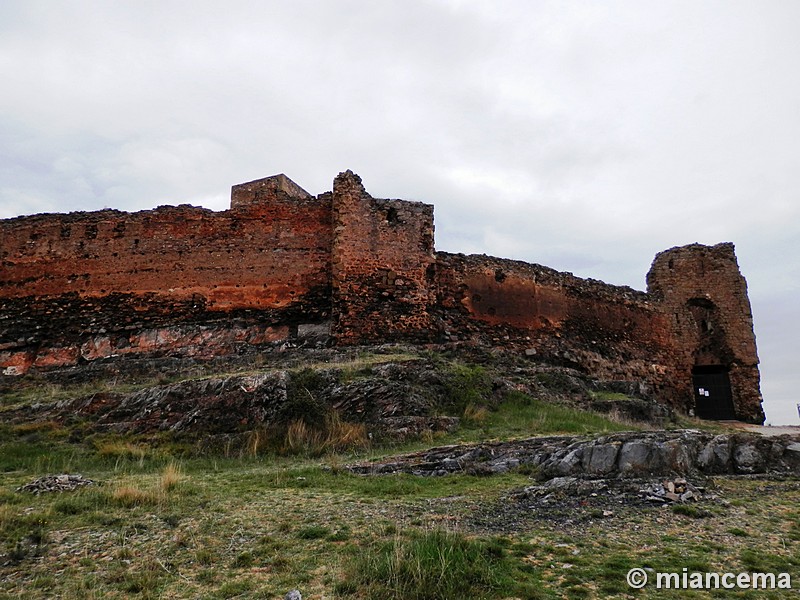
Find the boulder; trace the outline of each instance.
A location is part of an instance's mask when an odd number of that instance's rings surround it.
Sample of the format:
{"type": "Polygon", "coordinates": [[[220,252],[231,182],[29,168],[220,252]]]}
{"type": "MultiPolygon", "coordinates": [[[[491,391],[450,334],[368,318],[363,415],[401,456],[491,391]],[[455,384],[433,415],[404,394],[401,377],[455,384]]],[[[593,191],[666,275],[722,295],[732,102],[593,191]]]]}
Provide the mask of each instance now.
{"type": "Polygon", "coordinates": [[[800,469],[800,443],[795,442],[788,445],[784,448],[782,456],[783,460],[789,465],[794,467],[800,469]]]}
{"type": "Polygon", "coordinates": [[[763,453],[759,451],[755,443],[744,443],[736,446],[733,452],[733,462],[736,473],[748,474],[761,473],[765,470],[766,459],[763,453]]]}
{"type": "Polygon", "coordinates": [[[580,446],[569,451],[558,463],[556,467],[558,472],[564,475],[572,474],[581,471],[581,465],[584,452],[584,448],[580,446]]]}
{"type": "Polygon", "coordinates": [[[697,459],[697,467],[702,471],[709,474],[724,473],[730,472],[731,468],[732,443],[730,437],[726,435],[719,435],[710,440],[699,453],[697,459]]]}
{"type": "Polygon", "coordinates": [[[590,474],[595,475],[603,475],[611,473],[615,467],[620,448],[620,442],[600,444],[591,447],[588,463],[585,470],[590,474]]]}
{"type": "Polygon", "coordinates": [[[619,452],[618,467],[619,472],[623,474],[645,473],[653,471],[652,458],[654,454],[654,449],[652,444],[645,439],[629,441],[623,444],[619,452]]]}

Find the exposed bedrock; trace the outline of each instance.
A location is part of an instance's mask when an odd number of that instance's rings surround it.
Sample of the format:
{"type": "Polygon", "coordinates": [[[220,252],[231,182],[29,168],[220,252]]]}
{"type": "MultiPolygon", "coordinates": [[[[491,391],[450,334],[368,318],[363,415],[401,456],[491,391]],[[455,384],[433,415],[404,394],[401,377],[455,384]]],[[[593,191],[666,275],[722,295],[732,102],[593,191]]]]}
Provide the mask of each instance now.
{"type": "Polygon", "coordinates": [[[312,426],[320,425],[326,417],[335,413],[344,421],[366,424],[369,433],[382,438],[402,439],[417,437],[427,431],[450,431],[458,426],[459,418],[440,415],[435,408],[447,383],[445,376],[423,360],[399,364],[389,363],[364,368],[357,376],[338,367],[315,369],[277,369],[254,374],[197,377],[174,383],[148,386],[134,391],[116,391],[112,388],[102,389],[81,397],[47,403],[39,403],[3,413],[4,421],[14,424],[48,420],[79,426],[88,431],[146,435],[163,432],[191,437],[238,434],[301,420],[312,426]]]}
{"type": "Polygon", "coordinates": [[[769,438],[754,434],[742,433],[717,435],[695,430],[617,433],[592,439],[562,436],[533,438],[515,441],[441,447],[393,458],[391,462],[360,464],[349,467],[352,472],[363,474],[407,473],[426,476],[440,476],[459,472],[490,475],[521,467],[532,468],[543,480],[557,476],[582,475],[589,477],[693,475],[782,473],[800,475],[800,440],[787,436],[769,438]]]}

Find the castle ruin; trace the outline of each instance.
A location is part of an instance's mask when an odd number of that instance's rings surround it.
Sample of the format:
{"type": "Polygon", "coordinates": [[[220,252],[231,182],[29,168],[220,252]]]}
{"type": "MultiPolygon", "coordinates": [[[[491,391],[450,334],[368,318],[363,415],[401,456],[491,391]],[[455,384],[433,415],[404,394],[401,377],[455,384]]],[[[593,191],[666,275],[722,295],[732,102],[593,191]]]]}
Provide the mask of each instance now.
{"type": "Polygon", "coordinates": [[[281,343],[350,345],[397,342],[445,346],[475,345],[517,351],[533,360],[569,367],[601,380],[636,382],[661,402],[681,412],[707,418],[763,422],[756,346],[747,288],[731,244],[678,246],[657,255],[647,276],[647,293],[578,277],[537,265],[480,255],[464,255],[434,251],[433,206],[422,203],[371,198],[356,175],[348,171],[336,177],[332,191],[314,197],[282,174],[232,187],[231,209],[219,212],[182,204],[133,213],[112,210],[26,216],[0,221],[0,370],[4,376],[128,355],[169,355],[203,357],[237,352],[244,347],[281,343]]]}

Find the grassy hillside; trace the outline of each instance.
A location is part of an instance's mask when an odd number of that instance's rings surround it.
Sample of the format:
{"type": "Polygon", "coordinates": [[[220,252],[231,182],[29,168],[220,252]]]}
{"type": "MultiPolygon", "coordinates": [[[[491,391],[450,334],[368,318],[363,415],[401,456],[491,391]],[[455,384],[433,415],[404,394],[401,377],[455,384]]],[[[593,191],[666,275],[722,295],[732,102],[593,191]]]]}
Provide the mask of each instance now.
{"type": "MultiPolygon", "coordinates": [[[[138,435],[91,431],[85,422],[33,421],[0,424],[0,598],[279,598],[295,587],[307,598],[443,599],[452,598],[686,598],[723,597],[706,592],[630,591],[624,577],[632,566],[668,571],[789,571],[800,588],[800,482],[787,479],[725,478],[703,481],[710,498],[700,503],[666,508],[609,496],[600,510],[592,498],[553,497],[551,508],[534,507],[519,500],[519,491],[535,483],[533,472],[522,470],[489,477],[463,474],[442,477],[356,476],[343,467],[349,463],[434,445],[559,433],[595,434],[643,426],[614,419],[513,388],[498,394],[492,365],[445,360],[441,411],[461,417],[461,425],[454,433],[431,433],[403,442],[368,440],[345,452],[309,443],[288,444],[287,430],[257,430],[234,446],[205,452],[186,440],[158,434],[138,435]],[[14,490],[45,473],[80,473],[98,483],[75,491],[35,495],[14,490]]],[[[52,388],[54,382],[29,380],[7,402],[8,409],[31,405],[47,391],[63,400],[88,387],[115,383],[101,379],[52,388]]],[[[378,364],[399,361],[395,355],[338,365],[340,380],[355,381],[378,364]]],[[[727,597],[797,597],[792,593],[723,595],[727,597]]],[[[152,380],[116,381],[125,386],[152,386],[152,380]]]]}

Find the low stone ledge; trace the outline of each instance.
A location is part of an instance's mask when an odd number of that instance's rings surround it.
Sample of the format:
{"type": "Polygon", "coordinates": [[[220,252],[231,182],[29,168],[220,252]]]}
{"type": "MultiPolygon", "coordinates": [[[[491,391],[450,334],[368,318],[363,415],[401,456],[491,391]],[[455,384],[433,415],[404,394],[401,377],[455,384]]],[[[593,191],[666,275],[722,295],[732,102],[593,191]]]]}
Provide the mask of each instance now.
{"type": "Polygon", "coordinates": [[[396,457],[391,462],[355,464],[348,467],[354,473],[375,474],[408,473],[423,476],[441,476],[459,472],[490,475],[522,467],[533,469],[543,480],[558,476],[619,477],[709,475],[724,474],[745,475],[771,473],[800,475],[800,441],[789,436],[769,438],[747,433],[716,434],[694,430],[616,433],[592,439],[568,436],[554,436],[504,442],[448,446],[396,457]]]}

